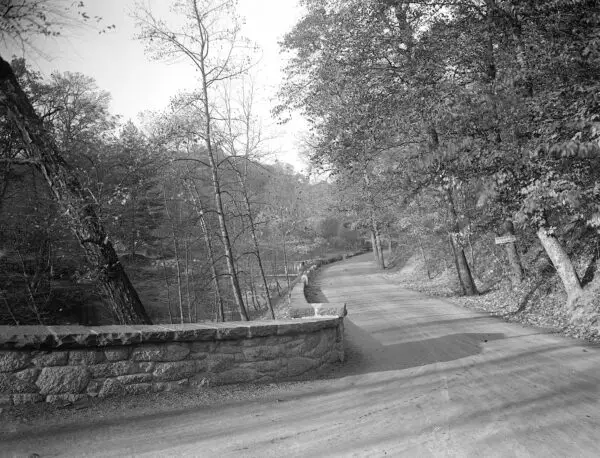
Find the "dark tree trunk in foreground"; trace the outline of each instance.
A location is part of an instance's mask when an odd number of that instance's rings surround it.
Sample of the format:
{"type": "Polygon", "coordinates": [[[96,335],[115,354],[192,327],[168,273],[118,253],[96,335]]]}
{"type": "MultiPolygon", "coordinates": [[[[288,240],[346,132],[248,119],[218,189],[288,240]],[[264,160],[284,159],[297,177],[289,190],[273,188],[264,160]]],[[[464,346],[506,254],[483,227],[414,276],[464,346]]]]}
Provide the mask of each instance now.
{"type": "Polygon", "coordinates": [[[88,261],[97,271],[99,286],[114,314],[121,324],[150,324],[151,322],[134,288],[124,270],[102,224],[99,219],[96,210],[96,202],[86,193],[72,170],[62,157],[54,140],[44,127],[42,122],[18,82],[9,63],[0,57],[0,106],[7,110],[8,116],[15,124],[19,130],[25,147],[30,157],[42,173],[71,228],[85,252],[88,261]]]}

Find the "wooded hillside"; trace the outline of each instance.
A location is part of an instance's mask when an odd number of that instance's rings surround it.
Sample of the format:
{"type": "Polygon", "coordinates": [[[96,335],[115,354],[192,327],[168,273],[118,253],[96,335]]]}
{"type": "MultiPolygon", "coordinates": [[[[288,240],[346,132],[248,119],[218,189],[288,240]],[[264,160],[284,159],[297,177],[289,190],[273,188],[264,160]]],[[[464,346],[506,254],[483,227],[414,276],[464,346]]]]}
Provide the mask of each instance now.
{"type": "Polygon", "coordinates": [[[423,275],[433,277],[453,268],[459,291],[468,296],[499,288],[515,292],[514,302],[524,308],[543,284],[560,285],[564,312],[574,321],[595,325],[600,305],[597,266],[600,219],[600,80],[600,9],[596,1],[459,0],[423,1],[384,0],[354,1],[304,0],[307,13],[281,43],[292,57],[281,92],[280,113],[299,108],[312,123],[312,161],[330,172],[347,207],[353,208],[359,221],[371,230],[376,248],[383,233],[388,233],[398,240],[399,250],[417,253],[423,260],[423,275]]]}
{"type": "MultiPolygon", "coordinates": [[[[165,109],[146,113],[139,123],[127,122],[109,113],[110,94],[98,87],[93,78],[76,72],[37,73],[24,59],[0,59],[0,319],[2,323],[99,322],[139,323],[242,319],[273,313],[274,302],[285,294],[295,261],[371,245],[380,268],[400,266],[409,258],[423,280],[466,296],[497,294],[515,312],[550,301],[568,322],[597,329],[600,284],[597,265],[600,224],[600,8],[594,0],[366,0],[301,0],[305,14],[281,42],[282,51],[289,59],[275,112],[283,122],[289,113],[301,111],[311,126],[305,146],[321,182],[273,159],[255,109],[256,80],[251,77],[255,47],[241,35],[242,25],[235,2],[175,1],[169,21],[143,5],[133,12],[138,36],[151,60],[185,62],[197,75],[196,86],[173,96],[165,109]]],[[[32,36],[59,36],[64,30],[61,14],[50,0],[8,8],[2,17],[0,36],[26,46],[32,36]]],[[[91,19],[80,2],[72,21],[91,19]]]]}

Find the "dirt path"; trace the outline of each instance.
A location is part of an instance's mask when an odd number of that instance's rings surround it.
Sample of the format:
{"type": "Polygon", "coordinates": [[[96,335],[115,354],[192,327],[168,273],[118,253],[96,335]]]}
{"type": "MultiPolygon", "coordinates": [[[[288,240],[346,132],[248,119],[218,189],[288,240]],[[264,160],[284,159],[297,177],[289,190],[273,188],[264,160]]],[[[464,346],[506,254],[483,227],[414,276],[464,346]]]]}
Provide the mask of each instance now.
{"type": "Polygon", "coordinates": [[[254,400],[192,408],[88,425],[71,425],[38,431],[26,438],[6,437],[0,449],[0,454],[23,456],[35,452],[43,456],[125,456],[385,456],[528,456],[551,457],[598,456],[600,448],[600,349],[468,311],[439,299],[433,299],[400,289],[375,270],[368,254],[325,267],[317,285],[328,302],[347,301],[348,363],[335,372],[332,379],[295,384],[291,390],[274,392],[254,400]]]}

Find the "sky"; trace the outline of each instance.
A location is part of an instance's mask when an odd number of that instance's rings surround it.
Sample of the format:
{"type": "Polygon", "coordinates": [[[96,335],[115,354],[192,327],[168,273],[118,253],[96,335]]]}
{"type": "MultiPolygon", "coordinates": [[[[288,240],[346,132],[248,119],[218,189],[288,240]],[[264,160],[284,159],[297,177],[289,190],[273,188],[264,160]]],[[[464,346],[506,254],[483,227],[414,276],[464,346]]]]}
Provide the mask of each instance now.
{"type": "MultiPolygon", "coordinates": [[[[180,91],[196,87],[193,67],[184,61],[172,64],[153,61],[144,53],[144,43],[134,39],[136,31],[134,20],[129,16],[136,4],[136,0],[87,0],[84,5],[89,16],[102,16],[102,24],[106,26],[114,24],[116,28],[100,35],[93,27],[80,27],[66,31],[64,38],[47,38],[35,44],[42,52],[38,55],[25,56],[32,67],[47,76],[53,72],[80,72],[95,79],[100,89],[108,91],[112,95],[111,112],[137,122],[139,113],[146,110],[161,110],[167,106],[170,98],[180,91]]],[[[300,170],[305,166],[298,153],[301,148],[301,137],[306,128],[305,123],[298,114],[287,124],[280,126],[270,117],[270,111],[275,103],[275,93],[279,84],[284,60],[277,43],[301,16],[302,11],[295,0],[239,0],[238,11],[245,19],[243,34],[260,46],[262,56],[255,70],[257,76],[255,84],[261,100],[256,105],[257,115],[261,117],[264,131],[270,139],[265,146],[276,154],[278,160],[290,163],[300,170]]],[[[162,0],[144,0],[158,16],[167,15],[169,2],[162,0]]]]}

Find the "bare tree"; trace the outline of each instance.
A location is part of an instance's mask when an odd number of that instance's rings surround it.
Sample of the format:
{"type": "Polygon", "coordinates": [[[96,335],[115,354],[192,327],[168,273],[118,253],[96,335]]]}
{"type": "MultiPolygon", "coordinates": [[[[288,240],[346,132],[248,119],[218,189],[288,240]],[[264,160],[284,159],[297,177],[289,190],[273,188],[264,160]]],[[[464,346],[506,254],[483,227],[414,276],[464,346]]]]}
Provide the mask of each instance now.
{"type": "Polygon", "coordinates": [[[140,31],[138,38],[146,41],[148,52],[154,57],[160,59],[185,59],[192,64],[199,74],[199,86],[198,97],[202,112],[202,119],[198,120],[197,136],[204,144],[208,158],[216,209],[223,246],[234,299],[243,320],[249,319],[243,298],[237,273],[233,248],[226,219],[218,159],[218,149],[215,139],[215,134],[218,129],[214,114],[217,97],[213,94],[215,89],[221,82],[230,80],[245,73],[249,66],[247,58],[240,58],[240,51],[248,52],[247,44],[239,37],[240,25],[235,12],[235,2],[228,0],[221,2],[187,0],[176,3],[174,9],[185,21],[185,25],[171,28],[165,21],[156,18],[147,7],[139,5],[135,18],[140,31]]]}
{"type": "Polygon", "coordinates": [[[224,95],[225,112],[222,117],[226,120],[227,131],[223,141],[230,158],[228,162],[235,175],[241,196],[254,250],[253,253],[258,264],[259,272],[266,294],[266,300],[272,319],[276,318],[274,312],[260,250],[260,246],[256,229],[257,225],[255,219],[254,210],[251,204],[250,194],[247,183],[248,175],[248,169],[259,149],[262,139],[260,128],[253,120],[254,87],[251,81],[249,86],[242,85],[242,95],[239,110],[234,109],[230,95],[230,91],[226,91],[224,95]]]}

